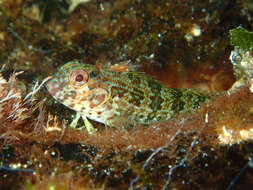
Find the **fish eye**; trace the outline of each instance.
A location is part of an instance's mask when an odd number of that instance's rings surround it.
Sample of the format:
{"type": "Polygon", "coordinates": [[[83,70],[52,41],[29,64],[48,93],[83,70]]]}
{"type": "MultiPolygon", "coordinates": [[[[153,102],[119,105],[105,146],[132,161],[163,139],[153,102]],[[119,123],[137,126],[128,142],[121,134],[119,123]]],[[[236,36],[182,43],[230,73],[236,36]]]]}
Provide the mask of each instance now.
{"type": "Polygon", "coordinates": [[[75,81],[78,82],[82,82],[84,78],[82,74],[78,74],[75,78],[75,81]]]}
{"type": "Polygon", "coordinates": [[[73,71],[71,74],[69,79],[72,85],[79,86],[81,86],[85,84],[88,80],[89,79],[88,74],[87,72],[81,69],[76,69],[78,70],[73,71]]]}

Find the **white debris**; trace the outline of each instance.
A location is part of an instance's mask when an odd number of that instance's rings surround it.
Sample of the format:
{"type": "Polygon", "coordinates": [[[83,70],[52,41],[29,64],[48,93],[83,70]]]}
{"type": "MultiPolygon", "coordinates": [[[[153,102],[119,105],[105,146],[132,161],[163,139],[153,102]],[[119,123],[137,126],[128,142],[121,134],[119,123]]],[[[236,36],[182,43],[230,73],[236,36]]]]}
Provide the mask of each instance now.
{"type": "Polygon", "coordinates": [[[70,13],[74,11],[77,7],[78,6],[81,4],[89,2],[91,0],[69,0],[69,5],[70,3],[69,10],[70,13]]]}
{"type": "Polygon", "coordinates": [[[187,42],[192,42],[194,39],[194,37],[199,37],[202,33],[201,27],[197,24],[193,24],[189,29],[187,33],[185,34],[185,38],[187,42]]]}

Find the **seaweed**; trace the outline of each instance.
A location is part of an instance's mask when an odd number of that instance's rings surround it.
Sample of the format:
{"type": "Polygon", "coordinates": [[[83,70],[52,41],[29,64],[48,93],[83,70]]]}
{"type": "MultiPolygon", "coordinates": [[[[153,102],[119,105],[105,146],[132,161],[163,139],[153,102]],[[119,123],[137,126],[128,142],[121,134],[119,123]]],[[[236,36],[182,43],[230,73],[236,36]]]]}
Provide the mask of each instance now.
{"type": "Polygon", "coordinates": [[[237,47],[241,48],[246,51],[252,51],[253,49],[253,32],[251,32],[247,30],[240,26],[236,28],[229,31],[230,37],[230,41],[233,46],[239,46],[237,47]]]}

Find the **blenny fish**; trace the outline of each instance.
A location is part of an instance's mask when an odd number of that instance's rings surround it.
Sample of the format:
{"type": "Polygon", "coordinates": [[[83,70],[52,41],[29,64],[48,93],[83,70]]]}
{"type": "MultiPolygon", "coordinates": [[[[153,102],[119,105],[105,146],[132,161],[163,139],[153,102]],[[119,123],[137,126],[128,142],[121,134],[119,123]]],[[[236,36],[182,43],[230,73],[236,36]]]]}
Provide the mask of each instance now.
{"type": "Polygon", "coordinates": [[[60,67],[51,80],[46,85],[49,92],[57,101],[77,112],[85,121],[88,131],[92,133],[93,128],[88,122],[87,118],[104,124],[107,126],[118,127],[122,126],[126,127],[130,127],[138,125],[148,125],[157,121],[170,119],[182,113],[191,111],[199,107],[201,103],[207,100],[208,96],[195,90],[189,89],[169,88],[151,77],[135,71],[126,63],[109,66],[103,66],[99,64],[94,65],[82,63],[75,60],[67,63],[60,67]]]}

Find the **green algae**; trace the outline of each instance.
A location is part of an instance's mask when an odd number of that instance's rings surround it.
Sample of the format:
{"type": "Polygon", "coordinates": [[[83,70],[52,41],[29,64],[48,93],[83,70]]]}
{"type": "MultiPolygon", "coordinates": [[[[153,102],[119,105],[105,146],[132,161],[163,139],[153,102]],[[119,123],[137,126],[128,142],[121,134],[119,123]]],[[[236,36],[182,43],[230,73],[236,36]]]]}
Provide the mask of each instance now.
{"type": "Polygon", "coordinates": [[[230,39],[231,43],[233,46],[237,46],[247,51],[252,51],[253,49],[253,32],[251,32],[247,30],[240,26],[234,29],[230,30],[230,39]]]}

